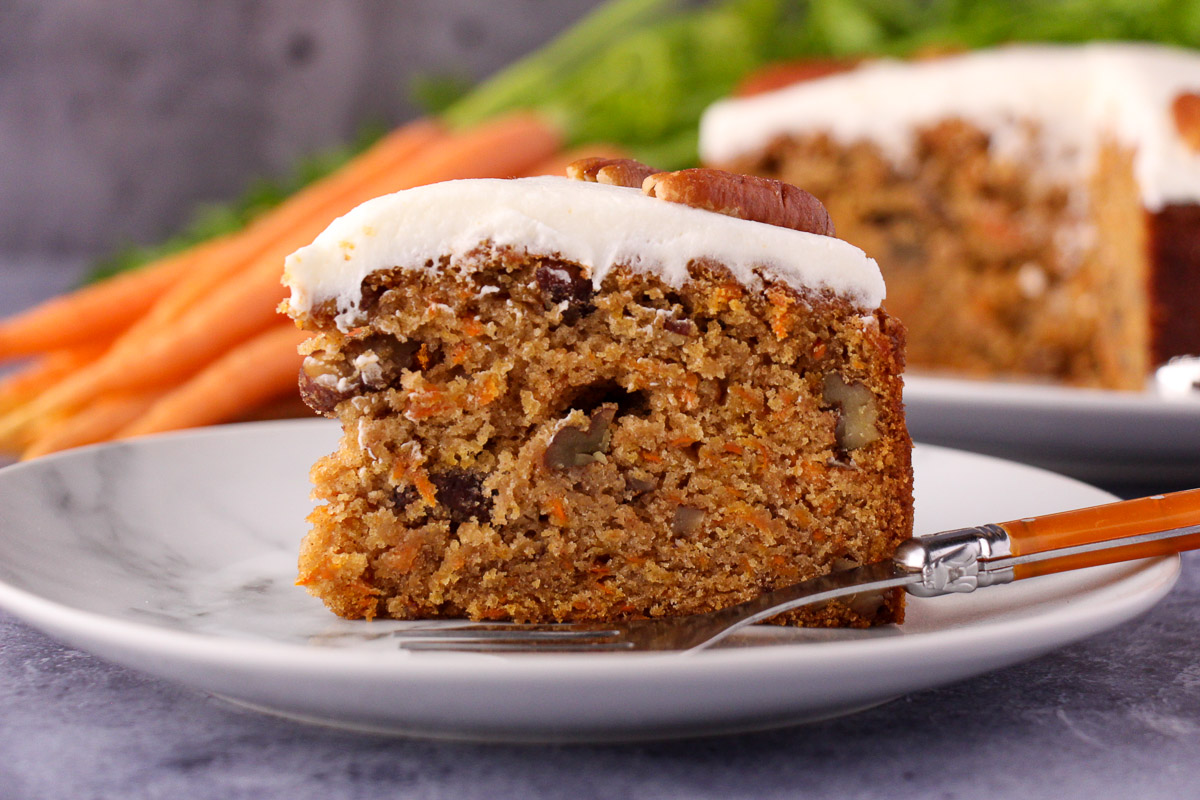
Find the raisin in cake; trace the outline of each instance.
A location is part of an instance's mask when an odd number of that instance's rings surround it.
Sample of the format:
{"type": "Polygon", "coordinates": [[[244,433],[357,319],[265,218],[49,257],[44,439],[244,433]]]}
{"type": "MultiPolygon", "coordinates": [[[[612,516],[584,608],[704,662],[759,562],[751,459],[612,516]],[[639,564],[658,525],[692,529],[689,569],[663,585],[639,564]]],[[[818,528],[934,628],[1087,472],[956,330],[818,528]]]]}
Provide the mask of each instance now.
{"type": "Polygon", "coordinates": [[[1085,386],[1140,390],[1155,367],[1173,356],[1200,352],[1200,317],[1193,309],[1200,285],[1200,54],[1148,44],[1109,44],[1077,46],[1015,46],[908,63],[879,60],[759,95],[722,101],[705,112],[701,127],[701,152],[706,163],[802,184],[826,204],[842,236],[880,258],[888,285],[888,309],[906,324],[910,365],[984,376],[1018,375],[1085,386]]]}
{"type": "MultiPolygon", "coordinates": [[[[829,218],[811,197],[790,187],[707,171],[655,175],[640,189],[646,169],[630,161],[575,170],[579,178],[454,181],[376,198],[348,214],[287,260],[288,312],[315,335],[306,346],[301,391],[311,406],[343,424],[341,447],[311,470],[318,506],[302,546],[299,582],[342,617],[592,620],[700,612],[739,602],[772,587],[887,558],[912,529],[911,450],[901,407],[902,328],[880,308],[884,287],[875,263],[855,247],[829,236],[739,217],[824,230],[829,218]]],[[[892,593],[791,615],[793,623],[867,625],[900,620],[903,595],[892,593]]]]}

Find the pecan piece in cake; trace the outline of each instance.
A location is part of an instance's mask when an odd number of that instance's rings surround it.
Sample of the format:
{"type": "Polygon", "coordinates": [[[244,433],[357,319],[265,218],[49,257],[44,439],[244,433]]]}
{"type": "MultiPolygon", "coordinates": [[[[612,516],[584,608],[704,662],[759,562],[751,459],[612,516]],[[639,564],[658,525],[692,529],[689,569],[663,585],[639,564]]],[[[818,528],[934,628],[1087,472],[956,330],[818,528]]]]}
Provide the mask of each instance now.
{"type": "Polygon", "coordinates": [[[874,396],[863,383],[848,383],[837,373],[829,373],[824,377],[823,400],[837,408],[837,424],[835,435],[838,447],[847,453],[875,441],[880,435],[877,425],[878,413],[874,396]]]}
{"type": "Polygon", "coordinates": [[[299,374],[299,385],[301,397],[308,406],[321,415],[332,417],[338,404],[365,391],[377,391],[388,388],[398,378],[401,371],[412,366],[419,349],[416,342],[400,342],[389,336],[373,336],[347,346],[340,361],[331,361],[316,353],[305,358],[299,374]]]}
{"type": "Polygon", "coordinates": [[[587,465],[596,460],[596,453],[606,451],[609,438],[609,429],[618,411],[617,404],[605,404],[592,412],[587,430],[568,425],[563,427],[555,433],[546,448],[543,458],[546,467],[553,470],[564,470],[574,467],[587,465]]]}
{"type": "Polygon", "coordinates": [[[834,226],[826,209],[816,197],[797,187],[775,180],[731,173],[709,168],[696,168],[650,175],[641,186],[645,194],[664,200],[743,219],[825,236],[834,236],[834,226]]]}
{"type": "Polygon", "coordinates": [[[633,159],[617,159],[594,157],[572,162],[567,168],[567,177],[578,180],[631,188],[641,188],[646,178],[656,173],[654,169],[633,159]]]}
{"type": "Polygon", "coordinates": [[[671,525],[672,532],[680,536],[686,536],[694,533],[699,530],[704,521],[705,513],[702,509],[688,506],[679,506],[674,512],[671,525]]]}

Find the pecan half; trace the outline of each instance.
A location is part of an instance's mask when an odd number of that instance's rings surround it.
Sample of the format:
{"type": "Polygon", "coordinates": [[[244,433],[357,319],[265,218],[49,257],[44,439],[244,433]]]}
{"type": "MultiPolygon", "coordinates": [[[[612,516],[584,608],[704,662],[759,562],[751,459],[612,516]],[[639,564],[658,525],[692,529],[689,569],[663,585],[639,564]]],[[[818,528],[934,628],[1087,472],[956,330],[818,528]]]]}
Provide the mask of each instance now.
{"type": "Polygon", "coordinates": [[[709,168],[695,168],[674,172],[653,174],[642,185],[644,194],[664,200],[743,219],[828,236],[834,236],[834,227],[827,211],[818,199],[804,190],[776,180],[736,174],[709,168]]]}
{"type": "Polygon", "coordinates": [[[631,188],[640,188],[646,178],[658,171],[633,159],[617,159],[598,157],[592,157],[575,161],[568,165],[566,171],[567,177],[578,180],[631,188]]]}
{"type": "Polygon", "coordinates": [[[1200,94],[1193,92],[1187,92],[1178,94],[1172,104],[1172,112],[1176,128],[1180,136],[1189,148],[1196,152],[1200,152],[1200,94]]]}
{"type": "Polygon", "coordinates": [[[549,469],[561,471],[574,467],[585,466],[596,460],[596,453],[601,453],[607,450],[610,437],[610,429],[619,408],[614,404],[604,404],[597,409],[589,416],[589,424],[587,430],[572,426],[565,426],[558,430],[548,444],[543,456],[544,465],[549,469]]]}

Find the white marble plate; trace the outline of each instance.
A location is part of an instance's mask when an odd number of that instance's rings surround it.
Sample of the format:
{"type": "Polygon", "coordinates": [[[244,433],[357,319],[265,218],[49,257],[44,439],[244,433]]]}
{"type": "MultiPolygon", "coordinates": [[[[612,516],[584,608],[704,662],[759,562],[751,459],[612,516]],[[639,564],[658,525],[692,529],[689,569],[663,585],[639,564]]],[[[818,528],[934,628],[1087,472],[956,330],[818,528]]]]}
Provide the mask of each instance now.
{"type": "MultiPolygon", "coordinates": [[[[219,428],[80,450],[0,470],[0,606],[65,642],[122,664],[265,710],[344,726],[434,736],[508,741],[630,739],[764,728],[841,714],[907,693],[1008,665],[1109,628],[1147,609],[1171,588],[1179,572],[1175,557],[1028,581],[960,596],[912,602],[906,624],[867,632],[762,628],[724,648],[696,654],[571,654],[507,655],[416,653],[398,650],[389,634],[405,624],[338,620],[292,584],[295,554],[308,508],[308,464],[334,447],[338,430],[322,420],[219,428]]],[[[916,454],[918,529],[923,532],[1109,501],[1101,490],[1032,468],[935,447],[919,447],[916,454]]]]}
{"type": "Polygon", "coordinates": [[[906,376],[905,398],[910,432],[920,441],[962,448],[1032,464],[1090,481],[1127,484],[1200,483],[1200,391],[1171,396],[1158,391],[1124,392],[1080,389],[1049,385],[954,379],[910,374],[906,376]]]}

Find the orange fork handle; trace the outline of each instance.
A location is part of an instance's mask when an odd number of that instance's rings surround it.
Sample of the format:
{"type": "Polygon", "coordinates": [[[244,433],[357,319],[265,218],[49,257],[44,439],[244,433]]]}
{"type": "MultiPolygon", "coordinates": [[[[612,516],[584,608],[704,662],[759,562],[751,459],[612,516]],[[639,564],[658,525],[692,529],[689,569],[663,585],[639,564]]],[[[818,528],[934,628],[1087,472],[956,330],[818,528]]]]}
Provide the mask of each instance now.
{"type": "MultiPolygon", "coordinates": [[[[1037,517],[1022,519],[999,524],[1010,536],[1010,549],[1014,557],[1168,530],[1200,526],[1200,488],[1037,517]]],[[[1200,547],[1200,530],[1157,541],[1119,546],[1013,566],[1013,579],[1017,580],[1052,573],[1167,554],[1200,547]]]]}

